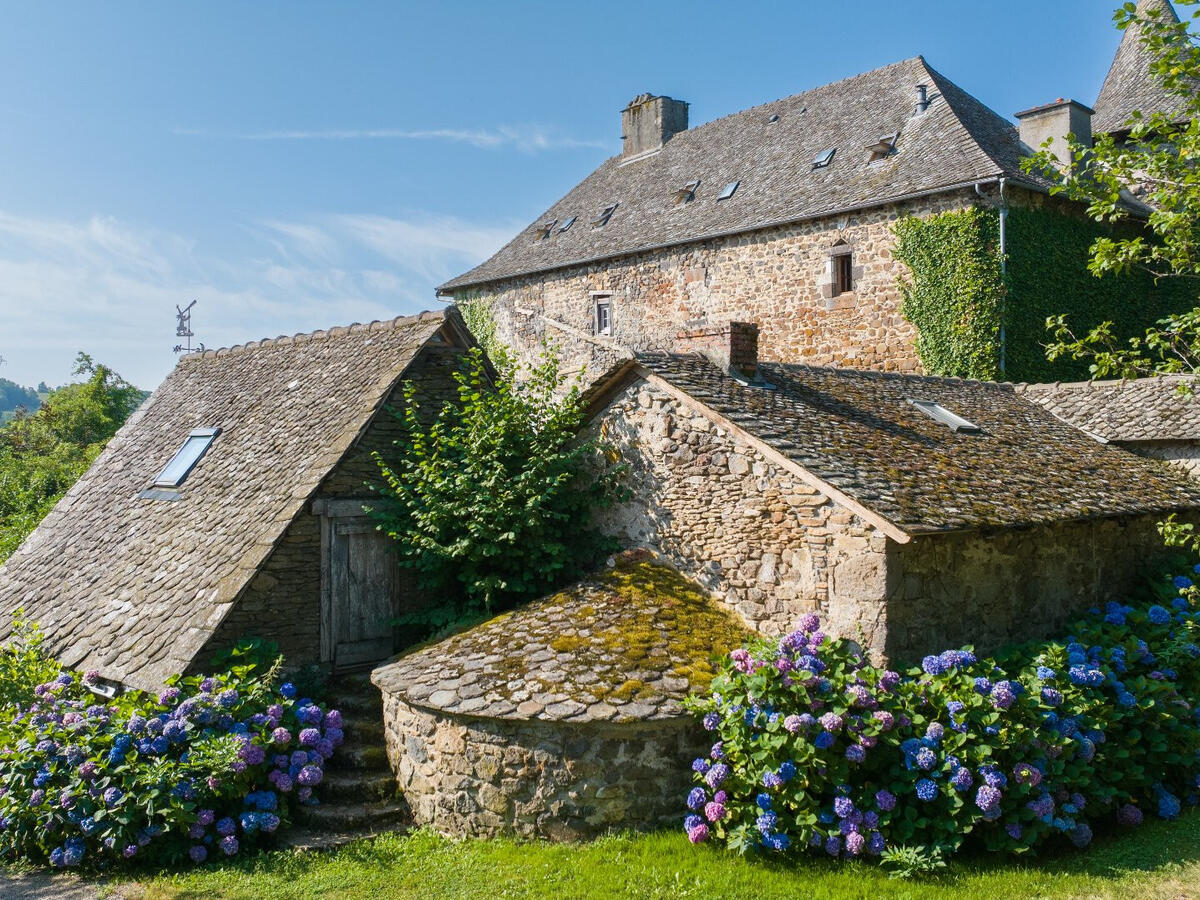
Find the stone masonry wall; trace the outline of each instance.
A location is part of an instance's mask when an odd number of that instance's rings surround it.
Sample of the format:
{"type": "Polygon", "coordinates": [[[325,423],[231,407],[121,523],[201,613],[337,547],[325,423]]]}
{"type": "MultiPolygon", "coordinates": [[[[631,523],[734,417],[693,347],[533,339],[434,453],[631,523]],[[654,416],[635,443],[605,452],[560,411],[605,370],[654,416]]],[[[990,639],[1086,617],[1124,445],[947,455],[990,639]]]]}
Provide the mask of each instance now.
{"type": "Polygon", "coordinates": [[[945,648],[973,644],[979,652],[988,653],[1005,644],[1061,634],[1068,623],[1086,609],[1112,600],[1126,601],[1144,574],[1146,560],[1164,552],[1156,529],[1157,515],[1058,524],[1019,530],[963,533],[918,537],[907,545],[890,545],[886,651],[889,657],[910,661],[945,648]]]}
{"type": "MultiPolygon", "coordinates": [[[[197,665],[206,666],[213,652],[250,635],[275,640],[290,666],[319,661],[321,610],[321,541],[319,519],[307,507],[290,525],[270,556],[243,592],[197,658],[197,665]]],[[[373,450],[387,451],[401,432],[399,421],[387,409],[404,407],[403,382],[395,388],[358,443],[324,481],[315,496],[322,498],[368,498],[367,482],[379,482],[378,467],[370,455],[373,450]]],[[[463,351],[455,348],[426,347],[412,363],[405,379],[419,383],[422,406],[434,413],[455,389],[451,374],[458,365],[463,351]]]]}
{"type": "Polygon", "coordinates": [[[742,321],[760,324],[760,355],[763,360],[918,372],[914,327],[901,316],[898,280],[905,267],[891,256],[895,238],[890,230],[897,219],[909,215],[927,216],[968,205],[975,195],[964,191],[847,215],[740,234],[501,282],[459,292],[463,298],[474,294],[491,298],[498,339],[527,359],[536,355],[543,336],[558,341],[567,370],[586,364],[593,374],[604,371],[613,360],[612,348],[671,349],[676,333],[688,323],[742,321]],[[841,240],[854,249],[855,291],[828,298],[833,269],[828,251],[841,240]],[[612,337],[593,337],[593,298],[595,292],[612,293],[612,337]]]}
{"type": "Polygon", "coordinates": [[[681,571],[721,596],[751,627],[770,634],[790,630],[805,611],[820,610],[832,630],[874,649],[882,640],[882,604],[886,590],[886,537],[811,487],[762,457],[749,445],[659,389],[639,379],[617,393],[590,427],[593,435],[611,443],[628,469],[629,500],[601,514],[601,527],[626,546],[644,546],[663,554],[681,571]]]}
{"type": "Polygon", "coordinates": [[[692,716],[623,725],[606,722],[573,723],[481,718],[433,712],[407,703],[394,694],[383,694],[388,757],[415,822],[452,836],[509,834],[572,841],[613,829],[657,827],[675,823],[692,778],[688,763],[708,747],[692,716]]]}

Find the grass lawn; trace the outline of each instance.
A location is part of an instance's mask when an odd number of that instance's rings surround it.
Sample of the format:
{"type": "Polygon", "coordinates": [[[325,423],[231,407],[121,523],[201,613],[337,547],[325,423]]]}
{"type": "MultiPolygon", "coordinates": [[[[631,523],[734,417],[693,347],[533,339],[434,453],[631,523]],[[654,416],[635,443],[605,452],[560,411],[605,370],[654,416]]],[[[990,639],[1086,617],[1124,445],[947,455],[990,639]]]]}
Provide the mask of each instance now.
{"type": "Polygon", "coordinates": [[[1200,897],[1200,812],[1191,812],[1172,824],[1155,820],[1138,830],[1100,837],[1088,852],[1069,852],[1016,862],[987,858],[952,864],[939,878],[917,882],[892,881],[875,865],[812,860],[789,865],[742,859],[714,848],[692,848],[681,833],[615,836],[579,846],[475,840],[456,843],[423,831],[362,842],[330,854],[269,853],[184,874],[151,876],[116,890],[125,897],[146,900],[173,898],[497,898],[731,898],[791,898],[970,897],[981,900],[1033,897],[1087,897],[1154,898],[1200,897]]]}

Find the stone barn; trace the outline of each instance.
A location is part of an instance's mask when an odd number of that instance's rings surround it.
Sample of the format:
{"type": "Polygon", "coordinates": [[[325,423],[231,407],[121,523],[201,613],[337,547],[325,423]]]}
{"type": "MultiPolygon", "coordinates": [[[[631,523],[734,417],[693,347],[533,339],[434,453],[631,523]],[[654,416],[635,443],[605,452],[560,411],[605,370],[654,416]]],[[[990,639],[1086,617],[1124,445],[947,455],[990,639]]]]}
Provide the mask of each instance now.
{"type": "Polygon", "coordinates": [[[1081,429],[1101,442],[1109,442],[1143,456],[1166,460],[1176,464],[1193,476],[1200,477],[1200,400],[1195,393],[1200,387],[1200,380],[1185,375],[1129,380],[1023,385],[1018,389],[1030,399],[1039,403],[1059,418],[1081,429]]]}
{"type": "Polygon", "coordinates": [[[17,608],[42,626],[52,650],[67,666],[98,670],[112,684],[154,690],[170,675],[208,665],[214,651],[249,635],[275,640],[290,664],[317,662],[339,671],[376,662],[395,653],[393,617],[423,601],[402,576],[390,539],[376,531],[362,508],[378,470],[370,451],[389,449],[401,426],[387,407],[402,405],[404,382],[413,381],[430,408],[456,388],[451,376],[471,340],[455,310],[256,342],[187,355],[0,571],[0,607],[6,632],[17,608]]]}
{"type": "Polygon", "coordinates": [[[716,593],[752,627],[766,633],[786,631],[804,611],[818,610],[835,633],[859,641],[877,658],[912,660],[926,653],[971,643],[984,653],[1006,643],[1054,633],[1086,607],[1125,596],[1139,582],[1146,559],[1162,549],[1155,523],[1171,511],[1187,514],[1200,507],[1200,486],[1167,465],[1094,440],[1004,384],[758,362],[755,325],[734,324],[680,334],[679,353],[639,353],[599,381],[590,396],[590,433],[611,443],[630,472],[631,499],[604,514],[604,526],[627,546],[651,548],[716,593]]]}

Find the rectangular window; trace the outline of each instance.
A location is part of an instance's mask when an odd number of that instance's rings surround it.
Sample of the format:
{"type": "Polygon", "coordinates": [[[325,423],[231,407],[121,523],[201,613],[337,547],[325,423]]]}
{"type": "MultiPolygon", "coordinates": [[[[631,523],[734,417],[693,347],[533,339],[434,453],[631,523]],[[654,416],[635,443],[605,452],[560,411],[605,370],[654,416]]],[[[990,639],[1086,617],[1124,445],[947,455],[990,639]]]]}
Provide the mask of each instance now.
{"type": "Polygon", "coordinates": [[[612,216],[619,204],[613,203],[603,209],[597,218],[593,222],[593,227],[602,227],[607,224],[609,220],[612,216]]]}
{"type": "Polygon", "coordinates": [[[190,472],[203,456],[214,439],[220,432],[220,428],[206,428],[192,430],[182,446],[155,479],[153,483],[154,487],[174,488],[182,484],[190,472]]]}
{"type": "Polygon", "coordinates": [[[853,291],[854,287],[853,280],[853,258],[851,253],[844,253],[833,257],[834,275],[834,296],[853,291]]]}
{"type": "Polygon", "coordinates": [[[731,198],[737,190],[740,184],[739,180],[727,183],[720,193],[717,198],[718,201],[727,200],[731,198]]]}
{"type": "Polygon", "coordinates": [[[594,331],[595,335],[612,336],[612,300],[609,294],[593,295],[594,311],[594,331]]]}
{"type": "Polygon", "coordinates": [[[933,401],[909,398],[909,402],[932,419],[945,425],[957,433],[978,433],[983,430],[977,425],[945,408],[933,401]]]}

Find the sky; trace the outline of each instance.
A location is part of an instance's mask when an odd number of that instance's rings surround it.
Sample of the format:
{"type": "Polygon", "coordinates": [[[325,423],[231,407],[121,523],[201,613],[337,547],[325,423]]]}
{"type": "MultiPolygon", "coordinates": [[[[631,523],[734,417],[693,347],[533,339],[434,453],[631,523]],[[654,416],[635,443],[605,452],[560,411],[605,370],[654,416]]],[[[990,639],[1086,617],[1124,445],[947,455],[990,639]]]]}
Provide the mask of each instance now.
{"type": "Polygon", "coordinates": [[[1093,102],[1120,38],[1110,19],[1118,0],[866,0],[714,3],[604,2],[311,2],[307,0],[183,3],[0,0],[0,358],[0,376],[25,384],[66,382],[76,353],[83,350],[143,388],[153,388],[175,363],[175,307],[194,301],[194,339],[212,347],[437,308],[436,285],[482,261],[620,147],[619,110],[636,94],[651,92],[689,101],[691,125],[919,54],[939,71],[1004,115],[1061,97],[1093,102]]]}

